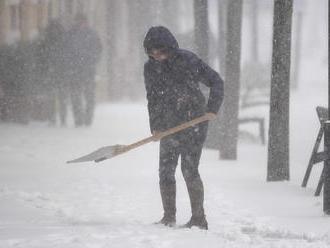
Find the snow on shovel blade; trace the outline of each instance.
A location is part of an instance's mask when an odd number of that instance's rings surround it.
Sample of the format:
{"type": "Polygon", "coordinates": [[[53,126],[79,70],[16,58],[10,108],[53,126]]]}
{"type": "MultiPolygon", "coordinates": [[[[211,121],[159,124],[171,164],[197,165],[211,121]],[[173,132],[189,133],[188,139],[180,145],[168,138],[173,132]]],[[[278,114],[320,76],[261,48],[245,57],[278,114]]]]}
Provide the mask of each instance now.
{"type": "Polygon", "coordinates": [[[117,153],[120,149],[124,147],[123,145],[115,145],[113,146],[107,146],[100,148],[97,150],[89,154],[78,158],[73,160],[67,161],[67,163],[76,163],[93,161],[98,162],[103,160],[108,159],[117,155],[117,153]]]}

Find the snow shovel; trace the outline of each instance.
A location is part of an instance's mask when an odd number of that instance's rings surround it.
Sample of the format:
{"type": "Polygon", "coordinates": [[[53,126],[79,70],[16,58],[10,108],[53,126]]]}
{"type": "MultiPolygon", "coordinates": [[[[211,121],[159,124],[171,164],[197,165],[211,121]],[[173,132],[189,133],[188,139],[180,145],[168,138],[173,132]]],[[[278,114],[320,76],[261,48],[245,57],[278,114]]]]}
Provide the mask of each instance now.
{"type": "MultiPolygon", "coordinates": [[[[151,136],[149,137],[141,140],[135,143],[128,145],[122,145],[106,146],[99,149],[89,154],[73,160],[67,161],[67,163],[74,163],[94,161],[95,162],[100,162],[104,160],[112,158],[118,155],[129,151],[133,149],[151,142],[154,141],[155,137],[151,136]]],[[[194,125],[209,120],[208,116],[205,115],[203,116],[195,119],[177,126],[165,131],[162,132],[156,137],[161,138],[170,135],[194,125]]]]}

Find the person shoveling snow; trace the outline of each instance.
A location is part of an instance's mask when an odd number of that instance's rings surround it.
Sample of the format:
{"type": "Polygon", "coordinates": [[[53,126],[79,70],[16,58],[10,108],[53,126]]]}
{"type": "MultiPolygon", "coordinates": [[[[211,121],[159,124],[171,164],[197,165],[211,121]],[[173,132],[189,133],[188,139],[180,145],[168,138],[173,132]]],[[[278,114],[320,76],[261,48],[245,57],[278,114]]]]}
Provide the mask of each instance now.
{"type": "Polygon", "coordinates": [[[208,125],[207,121],[215,119],[223,100],[224,94],[223,81],[217,73],[193,53],[179,48],[178,43],[170,31],[166,27],[159,26],[150,28],[146,35],[144,42],[144,47],[149,59],[145,64],[144,69],[145,85],[147,93],[149,119],[152,136],[129,145],[117,145],[103,147],[85,156],[67,162],[72,163],[91,161],[99,162],[113,157],[153,141],[160,141],[159,176],[160,189],[164,213],[163,218],[156,223],[174,227],[176,223],[176,188],[175,173],[179,156],[181,156],[181,168],[188,190],[192,214],[191,218],[183,227],[189,228],[196,226],[202,229],[208,229],[208,224],[205,216],[203,204],[204,200],[204,190],[202,181],[198,170],[203,144],[206,138],[208,125]],[[207,105],[204,95],[199,87],[200,81],[210,88],[210,93],[207,105]]]}
{"type": "Polygon", "coordinates": [[[203,184],[198,170],[203,144],[207,135],[208,122],[204,122],[163,138],[161,135],[163,131],[201,116],[206,116],[210,120],[214,119],[222,103],[224,94],[223,81],[217,73],[193,53],[179,48],[177,40],[169,30],[162,26],[150,27],[143,44],[149,58],[144,67],[144,75],[147,94],[150,128],[155,140],[160,139],[159,171],[160,189],[164,213],[163,217],[158,223],[168,226],[174,226],[176,222],[176,190],[175,171],[181,154],[181,168],[187,187],[190,199],[192,215],[191,219],[183,226],[189,228],[196,226],[202,229],[208,229],[208,225],[203,208],[204,196],[203,184]],[[199,86],[200,81],[210,88],[209,100],[207,104],[204,96],[199,86]]]}

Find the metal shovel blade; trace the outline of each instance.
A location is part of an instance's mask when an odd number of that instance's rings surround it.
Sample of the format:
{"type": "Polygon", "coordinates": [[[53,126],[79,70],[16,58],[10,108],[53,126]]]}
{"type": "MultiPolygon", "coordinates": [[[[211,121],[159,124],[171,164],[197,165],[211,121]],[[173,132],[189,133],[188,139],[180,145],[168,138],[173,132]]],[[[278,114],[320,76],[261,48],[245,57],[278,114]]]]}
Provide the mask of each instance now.
{"type": "Polygon", "coordinates": [[[103,160],[108,159],[112,157],[117,155],[117,151],[118,151],[125,146],[122,145],[116,145],[112,146],[107,146],[100,148],[93,152],[89,154],[78,158],[73,160],[67,161],[67,163],[74,163],[87,162],[94,161],[98,162],[103,160]]]}

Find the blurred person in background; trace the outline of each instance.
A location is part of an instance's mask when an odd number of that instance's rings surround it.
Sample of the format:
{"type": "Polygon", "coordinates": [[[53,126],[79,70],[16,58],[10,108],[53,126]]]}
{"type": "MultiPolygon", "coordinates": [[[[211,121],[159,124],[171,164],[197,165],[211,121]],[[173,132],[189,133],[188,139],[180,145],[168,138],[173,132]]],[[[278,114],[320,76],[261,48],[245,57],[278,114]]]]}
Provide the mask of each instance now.
{"type": "Polygon", "coordinates": [[[95,81],[96,67],[101,55],[102,47],[100,39],[95,31],[89,27],[87,16],[81,13],[76,15],[72,28],[69,31],[66,39],[65,54],[67,68],[71,99],[73,110],[74,121],[76,127],[84,126],[90,126],[92,123],[95,105],[95,81]]]}
{"type": "Polygon", "coordinates": [[[65,63],[65,53],[64,49],[65,43],[66,32],[64,28],[58,20],[51,20],[45,31],[45,37],[41,45],[41,53],[40,55],[41,59],[40,68],[44,75],[43,86],[46,92],[47,102],[46,106],[45,106],[47,118],[51,125],[56,125],[56,100],[58,100],[59,106],[59,111],[60,122],[62,126],[66,126],[67,110],[69,85],[66,77],[67,71],[67,67],[65,63]]]}

